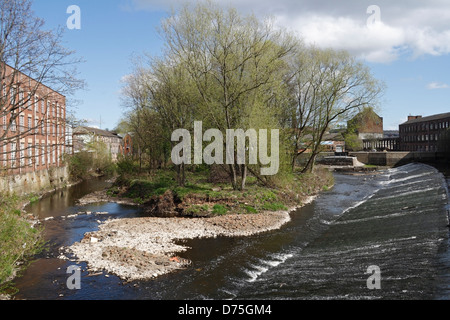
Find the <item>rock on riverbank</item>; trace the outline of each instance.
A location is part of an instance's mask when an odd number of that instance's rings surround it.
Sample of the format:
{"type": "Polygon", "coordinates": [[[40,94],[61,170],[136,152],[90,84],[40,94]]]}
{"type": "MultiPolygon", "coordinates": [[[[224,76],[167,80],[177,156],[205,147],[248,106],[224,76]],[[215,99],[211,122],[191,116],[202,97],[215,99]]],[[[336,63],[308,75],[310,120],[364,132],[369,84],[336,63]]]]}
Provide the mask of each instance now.
{"type": "Polygon", "coordinates": [[[200,238],[207,238],[223,236],[247,236],[280,228],[290,220],[290,212],[284,211],[282,212],[266,212],[257,214],[235,215],[226,215],[200,219],[174,218],[137,218],[110,220],[101,225],[98,231],[86,234],[83,240],[65,249],[65,253],[73,253],[79,261],[86,261],[91,271],[104,270],[128,281],[149,279],[187,267],[190,262],[175,255],[189,249],[175,242],[178,240],[200,238]]]}

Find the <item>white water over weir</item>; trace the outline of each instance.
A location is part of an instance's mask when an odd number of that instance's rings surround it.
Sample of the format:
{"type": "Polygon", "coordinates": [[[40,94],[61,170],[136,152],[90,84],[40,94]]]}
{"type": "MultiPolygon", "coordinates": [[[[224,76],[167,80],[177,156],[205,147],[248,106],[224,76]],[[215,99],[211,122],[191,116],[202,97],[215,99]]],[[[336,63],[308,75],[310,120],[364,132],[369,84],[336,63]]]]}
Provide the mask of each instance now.
{"type": "MultiPolygon", "coordinates": [[[[435,168],[420,164],[411,164],[395,169],[391,169],[374,179],[373,192],[336,216],[323,213],[316,209],[316,215],[323,215],[319,223],[311,218],[311,230],[318,230],[316,235],[303,247],[299,246],[291,250],[292,257],[280,269],[264,273],[267,277],[252,282],[258,286],[242,288],[237,296],[242,295],[246,298],[260,298],[271,292],[272,298],[354,299],[435,299],[447,295],[449,286],[438,281],[449,280],[448,251],[448,198],[447,187],[443,176],[435,168]],[[366,273],[369,266],[378,266],[381,272],[381,290],[368,290],[367,279],[372,275],[366,273]],[[438,292],[444,287],[444,292],[438,292]],[[442,254],[447,256],[442,259],[442,254]]],[[[362,184],[360,188],[368,188],[362,184]]]]}

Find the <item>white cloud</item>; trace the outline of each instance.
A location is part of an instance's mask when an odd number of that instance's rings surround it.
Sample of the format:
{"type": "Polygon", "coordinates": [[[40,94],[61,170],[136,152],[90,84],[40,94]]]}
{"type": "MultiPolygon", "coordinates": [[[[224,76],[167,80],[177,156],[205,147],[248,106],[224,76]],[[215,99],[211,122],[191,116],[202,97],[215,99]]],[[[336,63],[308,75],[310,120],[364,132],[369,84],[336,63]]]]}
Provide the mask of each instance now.
{"type": "MultiPolygon", "coordinates": [[[[369,61],[387,63],[395,60],[406,54],[413,58],[428,55],[436,56],[450,54],[450,2],[442,0],[431,0],[427,1],[413,0],[403,2],[397,1],[378,0],[377,4],[380,9],[381,21],[372,27],[368,27],[367,22],[372,15],[367,13],[367,9],[372,3],[368,1],[340,0],[339,2],[330,0],[227,0],[218,3],[233,6],[245,13],[252,12],[259,16],[273,16],[279,25],[294,30],[303,36],[307,43],[313,43],[321,47],[330,47],[338,49],[345,49],[369,61]]],[[[166,10],[180,5],[181,1],[175,0],[127,0],[129,5],[136,10],[166,10]]]]}
{"type": "Polygon", "coordinates": [[[445,83],[436,82],[432,82],[427,85],[427,88],[431,90],[440,89],[446,89],[450,88],[450,85],[449,85],[445,83]]]}

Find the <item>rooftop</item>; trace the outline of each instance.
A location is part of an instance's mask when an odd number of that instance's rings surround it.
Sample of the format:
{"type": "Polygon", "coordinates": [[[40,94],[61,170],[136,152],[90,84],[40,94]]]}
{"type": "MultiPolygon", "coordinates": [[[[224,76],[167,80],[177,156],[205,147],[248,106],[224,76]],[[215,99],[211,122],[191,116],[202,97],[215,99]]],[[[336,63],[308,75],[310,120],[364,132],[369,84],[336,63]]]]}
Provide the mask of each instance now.
{"type": "Polygon", "coordinates": [[[400,125],[412,124],[415,123],[419,123],[428,121],[432,121],[450,118],[450,112],[446,113],[440,114],[438,114],[430,116],[414,119],[408,121],[400,125]]]}
{"type": "Polygon", "coordinates": [[[97,128],[80,126],[80,127],[75,128],[73,132],[75,134],[84,134],[89,133],[94,134],[99,136],[110,137],[118,137],[120,138],[117,134],[113,132],[100,129],[97,128]]]}

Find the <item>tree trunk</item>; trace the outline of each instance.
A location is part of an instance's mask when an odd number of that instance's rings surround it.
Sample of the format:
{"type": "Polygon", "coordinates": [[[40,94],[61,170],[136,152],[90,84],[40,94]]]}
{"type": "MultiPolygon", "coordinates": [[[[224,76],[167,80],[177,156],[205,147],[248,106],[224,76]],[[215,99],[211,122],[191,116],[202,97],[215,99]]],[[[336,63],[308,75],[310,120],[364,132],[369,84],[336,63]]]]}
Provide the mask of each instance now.
{"type": "Polygon", "coordinates": [[[231,173],[230,176],[232,184],[233,190],[237,190],[237,180],[236,171],[234,165],[235,164],[231,164],[229,165],[231,173]]]}
{"type": "Polygon", "coordinates": [[[311,173],[313,171],[315,162],[316,160],[317,154],[318,153],[314,152],[313,153],[309,159],[306,165],[302,171],[302,173],[311,173]]]}
{"type": "Polygon", "coordinates": [[[244,191],[246,182],[247,174],[247,165],[243,164],[245,165],[242,165],[241,170],[241,191],[244,191]]]}
{"type": "Polygon", "coordinates": [[[185,164],[183,163],[181,164],[176,166],[177,176],[177,182],[178,186],[183,187],[185,186],[185,164]]]}

